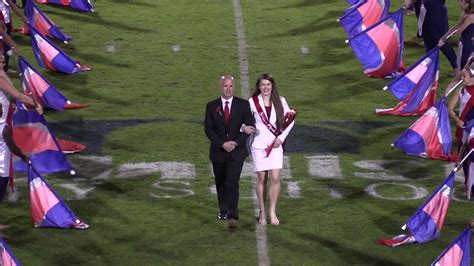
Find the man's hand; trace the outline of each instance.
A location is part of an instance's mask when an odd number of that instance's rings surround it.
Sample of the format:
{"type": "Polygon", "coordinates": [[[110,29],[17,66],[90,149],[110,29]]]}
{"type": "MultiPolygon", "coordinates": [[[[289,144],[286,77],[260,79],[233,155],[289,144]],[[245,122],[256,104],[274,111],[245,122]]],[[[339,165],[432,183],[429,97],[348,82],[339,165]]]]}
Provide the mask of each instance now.
{"type": "Polygon", "coordinates": [[[226,141],[225,143],[224,141],[223,147],[226,152],[231,152],[239,145],[234,141],[226,141]]]}

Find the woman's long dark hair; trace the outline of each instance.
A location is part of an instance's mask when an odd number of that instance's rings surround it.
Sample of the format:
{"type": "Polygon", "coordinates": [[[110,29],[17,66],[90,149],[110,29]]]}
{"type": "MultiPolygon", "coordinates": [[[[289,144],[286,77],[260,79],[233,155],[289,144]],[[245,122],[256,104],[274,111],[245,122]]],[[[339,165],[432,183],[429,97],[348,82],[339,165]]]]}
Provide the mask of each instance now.
{"type": "Polygon", "coordinates": [[[464,0],[464,3],[468,4],[468,9],[467,13],[473,13],[474,11],[474,0],[464,0]]]}
{"type": "Polygon", "coordinates": [[[261,93],[260,88],[259,89],[261,80],[268,80],[271,82],[272,86],[272,90],[271,94],[270,99],[275,108],[276,115],[277,121],[276,120],[276,125],[279,130],[283,129],[284,119],[284,113],[283,108],[280,97],[275,80],[273,78],[270,73],[264,73],[259,76],[256,83],[254,91],[252,93],[251,97],[258,95],[261,93]]]}

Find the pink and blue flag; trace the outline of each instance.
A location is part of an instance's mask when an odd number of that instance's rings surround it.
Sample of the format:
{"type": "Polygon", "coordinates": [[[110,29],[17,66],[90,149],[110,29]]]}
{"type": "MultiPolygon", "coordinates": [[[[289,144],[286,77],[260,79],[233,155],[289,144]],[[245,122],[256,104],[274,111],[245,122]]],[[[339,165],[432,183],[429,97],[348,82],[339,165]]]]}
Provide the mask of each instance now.
{"type": "Polygon", "coordinates": [[[403,47],[403,9],[398,10],[367,29],[353,36],[347,41],[363,66],[365,75],[371,77],[376,77],[380,78],[396,76],[404,68],[402,59],[403,47]]]}
{"type": "Polygon", "coordinates": [[[435,190],[429,197],[417,210],[409,219],[402,229],[410,231],[408,235],[400,235],[388,240],[379,240],[378,243],[389,246],[394,247],[404,244],[413,243],[417,242],[422,243],[436,239],[438,237],[443,226],[446,218],[454,186],[455,178],[455,171],[452,171],[435,190]]]}
{"type": "Polygon", "coordinates": [[[361,1],[350,7],[338,21],[343,27],[349,38],[365,30],[378,22],[389,14],[390,2],[389,0],[361,0],[361,1]]]}
{"type": "Polygon", "coordinates": [[[352,6],[358,3],[360,0],[347,0],[347,3],[351,6],[352,6]]]}
{"type": "Polygon", "coordinates": [[[389,88],[394,96],[401,102],[393,108],[385,109],[376,109],[375,111],[377,115],[386,115],[413,116],[420,115],[426,112],[434,103],[436,99],[438,87],[439,63],[439,48],[436,47],[421,58],[413,65],[390,83],[383,89],[389,88]]]}
{"type": "Polygon", "coordinates": [[[28,23],[32,25],[42,34],[45,36],[58,39],[66,43],[71,40],[71,37],[63,33],[49,18],[32,0],[27,0],[25,4],[24,11],[25,15],[28,19],[28,23]]]}
{"type": "Polygon", "coordinates": [[[28,177],[30,196],[30,203],[32,219],[35,227],[45,227],[68,228],[85,229],[90,226],[79,219],[68,206],[51,187],[43,177],[30,166],[29,168],[28,177]]]}
{"type": "Polygon", "coordinates": [[[431,265],[434,266],[471,266],[471,229],[469,225],[440,255],[431,265]]]}
{"type": "Polygon", "coordinates": [[[80,11],[85,12],[94,12],[94,8],[90,1],[88,0],[36,0],[36,2],[44,4],[54,4],[63,6],[67,6],[80,11]]]}
{"type": "Polygon", "coordinates": [[[9,247],[4,240],[0,238],[0,265],[5,266],[19,266],[21,265],[18,260],[14,255],[10,248],[9,247]]]}
{"type": "Polygon", "coordinates": [[[424,158],[446,160],[451,160],[455,157],[451,154],[452,141],[451,130],[448,113],[447,99],[444,97],[429,109],[399,137],[394,142],[392,146],[399,148],[408,155],[418,156],[424,158]]]}
{"type": "MultiPolygon", "coordinates": [[[[71,171],[72,168],[65,156],[52,132],[49,128],[47,123],[43,115],[39,115],[35,110],[28,110],[22,106],[19,102],[16,103],[17,111],[13,116],[13,139],[22,152],[30,156],[30,160],[32,164],[39,173],[52,173],[64,171],[71,171]]],[[[14,164],[15,171],[24,172],[28,171],[28,165],[24,162],[18,159],[14,164]]]]}
{"type": "Polygon", "coordinates": [[[455,171],[452,171],[435,190],[430,196],[418,209],[401,229],[409,231],[416,241],[416,242],[421,243],[433,240],[439,236],[445,221],[450,204],[450,201],[454,187],[455,177],[455,171]]]}
{"type": "Polygon", "coordinates": [[[32,45],[35,57],[36,57],[38,65],[44,68],[48,69],[52,71],[56,71],[69,74],[72,74],[84,71],[91,70],[91,68],[80,64],[79,62],[74,60],[53,43],[36,30],[31,24],[29,28],[32,41],[32,45]]]}
{"type": "Polygon", "coordinates": [[[19,58],[20,74],[22,86],[25,94],[33,97],[37,103],[41,104],[43,107],[47,107],[58,111],[62,111],[66,108],[67,109],[88,107],[84,104],[77,104],[70,101],[62,94],[56,89],[54,85],[49,82],[42,74],[31,66],[24,58],[20,56],[19,58]]]}

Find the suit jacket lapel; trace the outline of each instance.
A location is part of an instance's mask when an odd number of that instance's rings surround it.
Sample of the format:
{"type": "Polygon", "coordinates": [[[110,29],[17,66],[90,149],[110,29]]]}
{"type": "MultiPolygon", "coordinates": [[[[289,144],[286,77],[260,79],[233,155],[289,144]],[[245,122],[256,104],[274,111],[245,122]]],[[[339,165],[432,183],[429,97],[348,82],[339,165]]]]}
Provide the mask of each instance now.
{"type": "Polygon", "coordinates": [[[230,108],[229,125],[232,123],[233,119],[235,119],[235,116],[237,112],[237,109],[236,98],[234,97],[231,104],[230,108]]]}

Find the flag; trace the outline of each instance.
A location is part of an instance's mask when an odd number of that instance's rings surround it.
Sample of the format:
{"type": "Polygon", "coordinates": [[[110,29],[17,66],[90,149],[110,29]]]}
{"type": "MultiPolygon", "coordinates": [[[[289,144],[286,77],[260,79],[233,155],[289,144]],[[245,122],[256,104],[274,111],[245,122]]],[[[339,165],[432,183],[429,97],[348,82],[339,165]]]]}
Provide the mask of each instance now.
{"type": "Polygon", "coordinates": [[[447,99],[444,97],[429,109],[399,137],[393,142],[392,146],[399,148],[408,155],[418,156],[424,158],[446,160],[452,160],[453,156],[451,152],[452,141],[450,124],[448,114],[447,99]]]}
{"type": "Polygon", "coordinates": [[[54,85],[49,82],[42,74],[31,66],[24,58],[20,56],[19,59],[20,73],[22,86],[25,94],[33,97],[37,103],[41,104],[43,107],[47,107],[58,111],[62,111],[66,108],[80,108],[88,106],[84,104],[74,104],[70,101],[62,94],[56,89],[54,85]]]}
{"type": "Polygon", "coordinates": [[[5,266],[19,266],[20,264],[17,258],[16,258],[11,250],[4,240],[0,238],[0,265],[5,266]]]}
{"type": "Polygon", "coordinates": [[[453,191],[455,178],[455,171],[452,171],[423,204],[417,210],[402,228],[402,229],[406,228],[413,236],[417,242],[421,243],[433,240],[437,238],[442,230],[450,203],[451,196],[453,191]]]}
{"type": "Polygon", "coordinates": [[[398,105],[393,108],[387,109],[376,109],[376,115],[387,115],[410,116],[421,115],[433,105],[436,99],[438,87],[439,61],[439,49],[437,46],[421,58],[412,66],[385,87],[390,89],[396,98],[401,101],[398,105]]]}
{"type": "Polygon", "coordinates": [[[382,19],[388,16],[389,12],[390,4],[390,0],[361,0],[361,1],[350,7],[338,21],[339,21],[348,35],[349,38],[363,31],[378,22],[382,19]]]}
{"type": "Polygon", "coordinates": [[[89,227],[89,225],[81,221],[72,211],[47,182],[33,167],[29,166],[28,177],[30,196],[30,203],[32,219],[35,227],[49,227],[68,228],[85,229],[89,227]]]}
{"type": "Polygon", "coordinates": [[[371,77],[377,77],[381,78],[389,76],[396,76],[399,70],[403,69],[402,55],[403,49],[403,10],[399,9],[379,22],[373,25],[364,31],[353,36],[347,41],[350,45],[363,66],[365,75],[371,77]]]}
{"type": "Polygon", "coordinates": [[[63,153],[76,153],[84,151],[87,147],[84,145],[77,142],[57,138],[57,141],[63,153]]]}
{"type": "MultiPolygon", "coordinates": [[[[31,163],[39,173],[51,173],[63,171],[69,171],[73,169],[67,160],[51,130],[50,130],[46,121],[43,115],[39,115],[35,110],[28,110],[23,107],[21,103],[17,102],[17,111],[13,116],[13,139],[22,152],[29,155],[31,163]]],[[[21,160],[17,160],[14,164],[15,171],[20,171],[24,172],[28,171],[27,164],[21,160]]]]}
{"type": "Polygon", "coordinates": [[[27,0],[25,4],[24,11],[25,15],[28,19],[28,23],[32,25],[42,34],[45,36],[58,39],[66,43],[71,40],[71,37],[63,33],[49,18],[32,0],[27,0]]]}
{"type": "Polygon", "coordinates": [[[92,69],[91,68],[80,64],[78,61],[75,61],[71,58],[58,47],[53,43],[47,39],[40,33],[30,24],[29,26],[32,42],[33,51],[38,63],[41,67],[46,68],[52,71],[56,71],[65,73],[72,74],[88,70],[92,69]]]}
{"type": "Polygon", "coordinates": [[[360,0],[347,0],[347,3],[351,6],[352,6],[358,3],[360,0]]]}
{"type": "Polygon", "coordinates": [[[44,4],[54,4],[71,7],[72,8],[80,11],[87,12],[94,12],[94,8],[90,1],[88,0],[36,0],[36,2],[44,4]]]}
{"type": "Polygon", "coordinates": [[[401,229],[410,231],[408,235],[399,235],[392,239],[384,240],[379,240],[378,243],[389,246],[394,247],[404,244],[413,243],[415,242],[422,243],[436,239],[439,235],[443,227],[449,206],[452,193],[454,187],[455,175],[455,171],[452,171],[435,190],[408,220],[406,224],[401,229]]]}
{"type": "Polygon", "coordinates": [[[431,265],[434,266],[471,266],[471,229],[468,225],[467,228],[446,248],[441,254],[431,265]]]}

